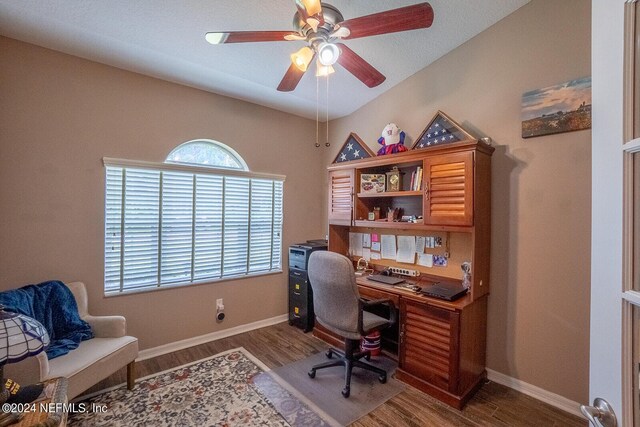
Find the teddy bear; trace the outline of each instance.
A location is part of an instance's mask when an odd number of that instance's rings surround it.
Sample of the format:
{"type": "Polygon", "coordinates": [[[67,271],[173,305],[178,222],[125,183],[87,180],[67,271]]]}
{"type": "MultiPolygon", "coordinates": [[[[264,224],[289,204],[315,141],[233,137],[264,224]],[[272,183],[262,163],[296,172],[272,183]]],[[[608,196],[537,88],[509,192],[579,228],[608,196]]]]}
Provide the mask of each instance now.
{"type": "Polygon", "coordinates": [[[407,151],[407,148],[404,146],[405,132],[400,130],[395,123],[389,123],[384,128],[378,141],[378,143],[382,146],[377,153],[378,156],[383,155],[407,151]]]}

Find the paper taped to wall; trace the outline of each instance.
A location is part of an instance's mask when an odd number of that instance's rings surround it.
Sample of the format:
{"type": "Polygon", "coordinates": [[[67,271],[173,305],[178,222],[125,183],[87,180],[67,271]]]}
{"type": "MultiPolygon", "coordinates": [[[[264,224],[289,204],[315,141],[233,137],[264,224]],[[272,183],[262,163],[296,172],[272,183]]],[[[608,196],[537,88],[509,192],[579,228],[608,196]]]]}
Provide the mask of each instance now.
{"type": "Polygon", "coordinates": [[[416,248],[416,241],[415,236],[398,236],[398,250],[396,258],[397,262],[414,264],[415,260],[416,248]]]}
{"type": "Polygon", "coordinates": [[[396,237],[393,235],[381,235],[381,255],[382,259],[396,259],[396,251],[397,253],[396,244],[396,237]]]}

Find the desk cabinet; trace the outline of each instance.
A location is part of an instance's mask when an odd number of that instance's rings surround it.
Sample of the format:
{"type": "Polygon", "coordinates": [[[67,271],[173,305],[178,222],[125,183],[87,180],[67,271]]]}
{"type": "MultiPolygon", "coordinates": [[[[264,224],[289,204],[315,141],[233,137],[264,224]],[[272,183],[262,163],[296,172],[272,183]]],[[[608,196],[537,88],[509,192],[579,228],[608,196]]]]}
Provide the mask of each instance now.
{"type": "Polygon", "coordinates": [[[351,225],[353,208],[354,186],[354,169],[331,171],[329,174],[329,210],[328,219],[330,224],[347,225],[351,225]]]}
{"type": "Polygon", "coordinates": [[[424,224],[445,225],[454,225],[469,226],[473,225],[473,179],[474,171],[473,166],[474,154],[473,150],[461,153],[443,154],[424,158],[424,224]]]}
{"type": "Polygon", "coordinates": [[[415,375],[444,390],[450,390],[451,380],[456,378],[457,367],[455,354],[458,346],[459,313],[423,304],[419,304],[402,300],[401,304],[400,335],[400,346],[399,365],[408,373],[415,375]]]}
{"type": "Polygon", "coordinates": [[[400,302],[400,334],[398,379],[405,381],[454,407],[461,409],[485,378],[486,306],[487,298],[483,297],[460,310],[452,310],[433,306],[427,303],[402,298],[400,302]]]}

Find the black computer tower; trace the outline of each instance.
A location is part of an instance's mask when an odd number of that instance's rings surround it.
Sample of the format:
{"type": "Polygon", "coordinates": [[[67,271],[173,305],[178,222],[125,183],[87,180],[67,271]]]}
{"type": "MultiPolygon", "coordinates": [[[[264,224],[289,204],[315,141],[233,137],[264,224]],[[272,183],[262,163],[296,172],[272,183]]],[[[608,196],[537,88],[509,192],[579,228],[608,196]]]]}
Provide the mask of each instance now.
{"type": "Polygon", "coordinates": [[[323,241],[308,241],[308,242],[293,245],[289,247],[289,324],[300,328],[307,332],[312,331],[314,324],[313,295],[311,285],[308,278],[307,272],[309,256],[316,250],[327,250],[327,244],[323,241]]]}

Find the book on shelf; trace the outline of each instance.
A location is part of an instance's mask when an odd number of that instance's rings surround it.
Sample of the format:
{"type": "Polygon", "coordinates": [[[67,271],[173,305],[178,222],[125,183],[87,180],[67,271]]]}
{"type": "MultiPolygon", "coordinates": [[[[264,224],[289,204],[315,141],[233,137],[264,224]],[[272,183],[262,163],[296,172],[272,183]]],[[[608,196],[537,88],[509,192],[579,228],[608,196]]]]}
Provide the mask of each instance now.
{"type": "Polygon", "coordinates": [[[419,191],[421,188],[422,171],[422,167],[418,166],[414,172],[412,174],[411,191],[419,191]]]}

